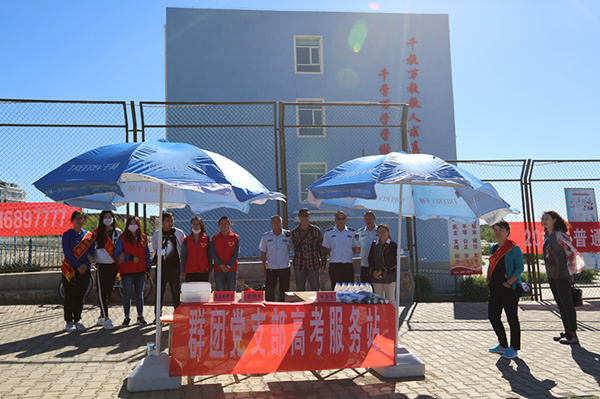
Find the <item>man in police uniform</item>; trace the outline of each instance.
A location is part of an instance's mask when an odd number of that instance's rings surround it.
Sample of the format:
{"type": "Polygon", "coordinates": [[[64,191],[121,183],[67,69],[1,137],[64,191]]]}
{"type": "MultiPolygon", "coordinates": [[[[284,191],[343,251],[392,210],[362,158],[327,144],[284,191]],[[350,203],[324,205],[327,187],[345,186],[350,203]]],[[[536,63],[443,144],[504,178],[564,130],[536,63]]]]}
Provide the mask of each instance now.
{"type": "Polygon", "coordinates": [[[370,283],[369,268],[368,260],[371,244],[378,239],[377,230],[377,226],[375,223],[376,218],[373,211],[365,211],[364,218],[365,226],[359,229],[358,231],[361,249],[360,248],[361,264],[361,283],[370,283]]]}
{"type": "Polygon", "coordinates": [[[285,299],[285,292],[289,291],[290,277],[290,268],[289,259],[290,251],[293,246],[289,230],[282,230],[282,219],[279,215],[271,216],[271,224],[272,230],[263,234],[258,248],[262,251],[262,263],[266,279],[265,298],[268,301],[275,301],[275,288],[279,280],[279,293],[278,300],[282,303],[285,299]]]}
{"type": "Polygon", "coordinates": [[[336,283],[354,283],[354,270],[352,260],[354,253],[360,253],[360,246],[359,235],[354,229],[346,227],[346,221],[347,217],[344,211],[337,211],[335,217],[336,226],[326,230],[323,240],[323,245],[326,249],[327,253],[330,257],[330,261],[329,272],[332,290],[334,289],[336,283]]]}

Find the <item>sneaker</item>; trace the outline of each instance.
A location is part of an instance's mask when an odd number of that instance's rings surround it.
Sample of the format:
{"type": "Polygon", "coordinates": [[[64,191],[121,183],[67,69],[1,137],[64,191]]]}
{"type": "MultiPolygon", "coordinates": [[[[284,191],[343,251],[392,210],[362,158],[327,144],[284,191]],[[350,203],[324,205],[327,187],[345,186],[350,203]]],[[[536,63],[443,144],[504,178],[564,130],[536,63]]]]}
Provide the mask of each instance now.
{"type": "Polygon", "coordinates": [[[86,327],[79,321],[75,323],[75,326],[77,330],[82,331],[86,329],[86,327]]]}
{"type": "Polygon", "coordinates": [[[146,325],[148,324],[145,320],[143,316],[138,316],[136,324],[142,325],[146,325]]]}
{"type": "Polygon", "coordinates": [[[509,359],[517,358],[518,356],[518,354],[516,350],[514,350],[512,346],[505,350],[505,351],[502,355],[502,357],[509,359]]]}
{"type": "Polygon", "coordinates": [[[130,319],[129,317],[125,317],[125,318],[122,324],[124,326],[128,326],[130,323],[130,319]]]}
{"type": "Polygon", "coordinates": [[[114,327],[110,318],[109,318],[104,321],[103,326],[104,329],[113,329],[114,327]]]}
{"type": "Polygon", "coordinates": [[[499,354],[504,354],[507,350],[507,348],[503,347],[499,344],[497,346],[489,349],[489,352],[499,354]]]}
{"type": "Polygon", "coordinates": [[[579,344],[579,341],[577,336],[566,336],[558,341],[562,344],[568,345],[579,344]]]}
{"type": "Polygon", "coordinates": [[[76,328],[74,323],[72,322],[70,322],[66,324],[66,326],[65,330],[68,332],[72,332],[76,331],[76,328]]]}
{"type": "Polygon", "coordinates": [[[564,338],[566,337],[564,336],[566,336],[564,332],[561,332],[559,336],[557,336],[553,337],[554,342],[555,341],[559,341],[564,338]]]}
{"type": "Polygon", "coordinates": [[[99,317],[96,324],[100,326],[104,325],[105,321],[104,317],[99,317]]]}

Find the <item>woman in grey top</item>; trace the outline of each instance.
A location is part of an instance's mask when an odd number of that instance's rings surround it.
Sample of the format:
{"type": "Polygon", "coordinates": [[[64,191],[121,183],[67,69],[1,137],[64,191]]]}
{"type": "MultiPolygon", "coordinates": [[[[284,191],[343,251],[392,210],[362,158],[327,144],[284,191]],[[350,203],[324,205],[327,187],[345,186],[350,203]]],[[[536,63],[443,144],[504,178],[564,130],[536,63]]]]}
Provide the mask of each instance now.
{"type": "Polygon", "coordinates": [[[548,211],[542,214],[541,223],[545,230],[545,238],[543,248],[546,270],[551,290],[558,306],[565,332],[553,338],[563,344],[578,344],[576,312],[572,297],[572,285],[574,278],[569,272],[567,265],[567,254],[560,241],[569,239],[566,233],[568,230],[568,226],[564,219],[556,211],[548,211]]]}

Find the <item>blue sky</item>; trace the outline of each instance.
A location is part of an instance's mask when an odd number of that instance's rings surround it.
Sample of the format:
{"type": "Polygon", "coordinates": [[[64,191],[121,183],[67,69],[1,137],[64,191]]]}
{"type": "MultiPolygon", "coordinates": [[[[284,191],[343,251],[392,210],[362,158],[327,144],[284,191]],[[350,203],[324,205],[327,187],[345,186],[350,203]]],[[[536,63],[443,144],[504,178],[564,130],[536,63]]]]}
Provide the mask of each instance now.
{"type": "Polygon", "coordinates": [[[598,125],[600,82],[600,2],[596,0],[442,0],[382,1],[374,2],[353,0],[333,1],[322,0],[286,1],[255,0],[215,1],[151,0],[90,2],[84,1],[0,1],[0,51],[2,55],[0,98],[71,100],[164,101],[164,27],[167,7],[377,12],[436,13],[449,15],[458,159],[597,159],[600,151],[600,129],[598,125]]]}

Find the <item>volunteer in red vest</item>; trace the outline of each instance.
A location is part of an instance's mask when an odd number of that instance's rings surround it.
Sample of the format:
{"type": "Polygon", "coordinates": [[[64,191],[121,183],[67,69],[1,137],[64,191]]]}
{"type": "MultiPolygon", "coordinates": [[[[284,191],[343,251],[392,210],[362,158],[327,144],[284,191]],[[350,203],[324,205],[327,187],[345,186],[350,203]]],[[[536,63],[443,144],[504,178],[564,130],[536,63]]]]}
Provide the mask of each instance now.
{"type": "Polygon", "coordinates": [[[222,216],[217,223],[221,232],[213,236],[213,241],[211,247],[211,256],[214,262],[214,275],[216,287],[216,291],[235,291],[238,273],[237,271],[239,251],[239,236],[231,231],[231,222],[227,216],[222,216]]]}
{"type": "Polygon", "coordinates": [[[72,332],[79,330],[85,330],[85,327],[81,321],[81,316],[85,292],[88,286],[90,277],[90,265],[95,262],[95,257],[94,234],[83,229],[83,225],[86,219],[85,213],[81,211],[74,211],[71,216],[71,221],[74,227],[66,231],[62,237],[62,245],[65,258],[61,267],[63,284],[65,292],[64,309],[64,316],[66,323],[66,332],[72,332]]]}
{"type": "Polygon", "coordinates": [[[147,237],[141,231],[141,224],[139,218],[135,216],[130,216],[127,220],[125,232],[119,238],[115,251],[115,255],[119,263],[119,272],[122,278],[123,294],[123,304],[125,317],[123,323],[124,327],[130,324],[130,313],[132,289],[134,289],[134,296],[137,312],[137,320],[136,324],[147,325],[143,315],[143,289],[146,275],[150,277],[151,260],[147,237]]]}
{"type": "Polygon", "coordinates": [[[115,255],[116,244],[122,232],[117,226],[113,212],[109,210],[104,210],[100,214],[98,227],[94,231],[96,238],[96,251],[97,285],[98,295],[101,314],[97,322],[98,325],[102,325],[105,329],[113,329],[114,327],[109,316],[109,306],[110,298],[118,271],[118,267],[115,255]]]}
{"type": "Polygon", "coordinates": [[[191,234],[186,237],[182,246],[180,268],[181,278],[185,278],[185,282],[209,282],[209,274],[212,269],[212,261],[210,255],[210,237],[206,234],[206,229],[202,219],[198,216],[194,216],[191,220],[191,234]]]}
{"type": "Polygon", "coordinates": [[[488,316],[499,341],[498,345],[489,349],[490,352],[499,354],[508,359],[516,358],[521,345],[521,333],[518,315],[518,297],[515,293],[516,285],[522,282],[520,277],[524,270],[522,250],[509,239],[510,227],[507,222],[502,221],[492,225],[494,236],[498,242],[490,246],[490,254],[488,271],[486,280],[488,284],[489,290],[488,316]],[[510,347],[508,342],[505,329],[501,319],[502,309],[505,313],[510,327],[510,347]]]}

